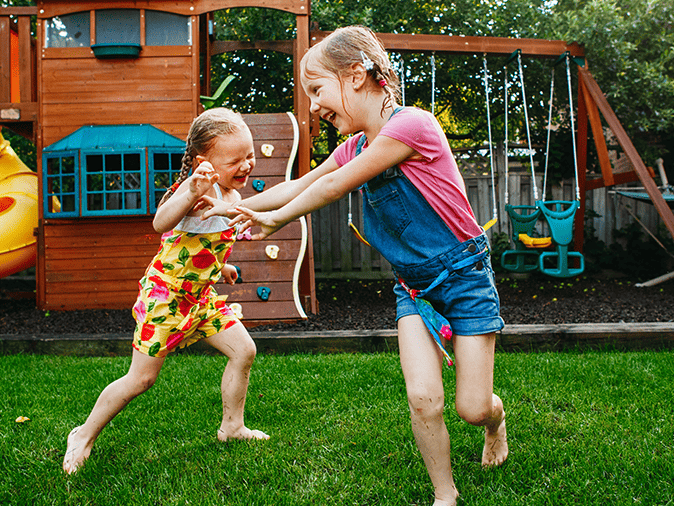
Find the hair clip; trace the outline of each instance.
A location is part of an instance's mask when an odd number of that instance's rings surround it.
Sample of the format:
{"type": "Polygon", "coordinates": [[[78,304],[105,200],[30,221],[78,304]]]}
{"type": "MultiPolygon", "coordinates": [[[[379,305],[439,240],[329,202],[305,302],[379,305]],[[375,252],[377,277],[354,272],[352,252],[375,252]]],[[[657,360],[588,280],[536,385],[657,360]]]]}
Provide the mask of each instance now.
{"type": "Polygon", "coordinates": [[[382,88],[386,86],[387,86],[387,81],[385,79],[381,79],[380,81],[379,79],[379,84],[382,88]]]}
{"type": "Polygon", "coordinates": [[[363,65],[366,71],[370,71],[374,68],[374,64],[372,60],[362,51],[360,51],[361,56],[363,61],[363,65]]]}

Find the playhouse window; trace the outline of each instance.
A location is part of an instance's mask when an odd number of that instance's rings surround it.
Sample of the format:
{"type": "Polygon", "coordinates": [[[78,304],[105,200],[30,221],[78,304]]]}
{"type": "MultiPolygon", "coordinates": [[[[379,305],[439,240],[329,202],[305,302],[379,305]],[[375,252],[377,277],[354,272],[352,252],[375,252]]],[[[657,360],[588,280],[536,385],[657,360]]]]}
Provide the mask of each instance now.
{"type": "Polygon", "coordinates": [[[151,10],[145,10],[146,26],[146,46],[191,45],[191,28],[190,17],[171,13],[151,10]]]}
{"type": "Polygon", "coordinates": [[[92,152],[83,154],[85,162],[82,172],[82,216],[96,215],[146,214],[145,177],[144,157],[140,151],[132,152],[121,152],[117,151],[113,153],[98,153],[92,152]]]}
{"type": "Polygon", "coordinates": [[[140,44],[140,11],[133,9],[104,9],[96,11],[96,22],[95,26],[96,34],[96,44],[113,44],[117,43],[128,44],[140,44]]]}
{"type": "Polygon", "coordinates": [[[45,216],[64,217],[69,217],[78,216],[79,212],[78,200],[77,156],[76,152],[70,153],[62,153],[55,157],[46,157],[46,176],[44,180],[45,212],[45,216]]]}
{"type": "Polygon", "coordinates": [[[90,13],[88,12],[80,12],[54,17],[48,20],[46,24],[45,43],[45,47],[54,47],[58,48],[69,47],[86,47],[90,46],[90,13]]]}
{"type": "Polygon", "coordinates": [[[157,205],[169,187],[176,181],[181,170],[184,151],[176,152],[155,152],[150,150],[149,158],[150,160],[150,181],[154,181],[151,190],[151,207],[150,211],[154,213],[157,209],[157,205]]]}

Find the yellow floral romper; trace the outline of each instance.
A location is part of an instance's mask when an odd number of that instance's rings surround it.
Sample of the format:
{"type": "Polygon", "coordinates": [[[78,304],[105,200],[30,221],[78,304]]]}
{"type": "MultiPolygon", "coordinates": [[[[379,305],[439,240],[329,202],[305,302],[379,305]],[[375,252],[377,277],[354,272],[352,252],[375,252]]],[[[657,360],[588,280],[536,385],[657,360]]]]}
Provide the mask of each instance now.
{"type": "MultiPolygon", "coordinates": [[[[177,348],[184,348],[200,340],[211,336],[234,325],[238,320],[232,309],[225,304],[227,296],[219,296],[213,286],[221,276],[221,270],[230,254],[236,238],[237,229],[229,226],[227,217],[215,216],[203,221],[199,217],[187,216],[172,230],[161,237],[161,246],[139,283],[140,292],[132,311],[136,324],[132,346],[137,350],[152,357],[163,357],[177,348]]],[[[217,196],[221,198],[219,187],[215,185],[217,196]]]]}

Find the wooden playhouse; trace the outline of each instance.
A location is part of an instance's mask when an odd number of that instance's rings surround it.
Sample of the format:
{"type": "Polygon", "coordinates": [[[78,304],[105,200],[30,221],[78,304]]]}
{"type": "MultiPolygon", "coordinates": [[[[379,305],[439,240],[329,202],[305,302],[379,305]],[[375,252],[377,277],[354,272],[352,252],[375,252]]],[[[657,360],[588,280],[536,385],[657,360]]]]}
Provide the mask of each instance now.
{"type": "MultiPolygon", "coordinates": [[[[20,68],[20,84],[1,77],[2,124],[35,141],[38,155],[39,222],[36,229],[38,252],[36,265],[37,305],[42,309],[130,308],[137,294],[138,282],[159,244],[159,237],[150,224],[158,201],[179,170],[187,133],[193,118],[203,110],[199,95],[210,95],[209,69],[214,44],[207,35],[210,11],[239,6],[262,6],[292,12],[298,15],[298,31],[308,45],[308,8],[306,0],[262,1],[86,1],[40,0],[35,7],[4,7],[0,17],[0,28],[18,33],[18,47],[8,59],[20,68]],[[31,20],[37,24],[31,37],[31,20]]],[[[316,311],[310,227],[303,217],[264,242],[247,241],[242,235],[229,261],[240,269],[242,284],[218,286],[218,291],[242,306],[243,320],[248,324],[305,318],[308,311],[316,311]]],[[[307,148],[298,156],[301,129],[307,134],[308,119],[287,114],[246,115],[255,140],[257,165],[243,196],[265,189],[308,170],[307,148]]]]}

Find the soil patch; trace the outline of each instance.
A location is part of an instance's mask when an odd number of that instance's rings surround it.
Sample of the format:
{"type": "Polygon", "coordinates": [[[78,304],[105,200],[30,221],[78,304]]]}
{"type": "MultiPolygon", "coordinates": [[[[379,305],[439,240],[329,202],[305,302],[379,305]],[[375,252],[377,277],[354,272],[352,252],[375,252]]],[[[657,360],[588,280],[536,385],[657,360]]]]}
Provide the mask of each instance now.
{"type": "MultiPolygon", "coordinates": [[[[585,276],[567,279],[557,279],[535,274],[526,277],[500,276],[497,285],[501,301],[501,314],[507,324],[531,324],[669,322],[674,321],[674,279],[652,287],[636,287],[636,281],[610,273],[591,277],[585,276]]],[[[254,327],[250,332],[293,330],[370,330],[395,328],[395,299],[392,291],[393,281],[330,280],[317,282],[318,313],[299,323],[254,327]]],[[[0,334],[19,334],[36,335],[128,333],[132,331],[135,325],[130,310],[41,311],[36,308],[31,286],[0,279],[0,334]]]]}

